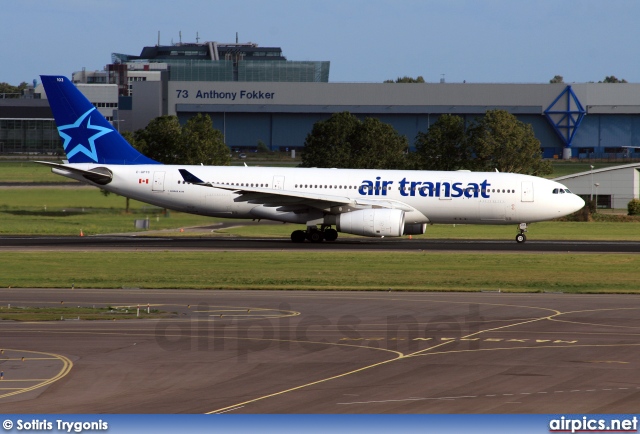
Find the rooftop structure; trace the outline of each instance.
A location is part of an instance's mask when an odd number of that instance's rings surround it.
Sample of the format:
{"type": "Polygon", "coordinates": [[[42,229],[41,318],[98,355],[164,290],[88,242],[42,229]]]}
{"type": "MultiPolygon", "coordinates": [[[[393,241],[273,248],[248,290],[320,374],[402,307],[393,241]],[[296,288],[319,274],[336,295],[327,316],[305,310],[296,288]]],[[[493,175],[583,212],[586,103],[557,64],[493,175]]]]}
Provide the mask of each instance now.
{"type": "Polygon", "coordinates": [[[146,65],[163,64],[169,72],[169,81],[229,81],[252,82],[329,82],[329,61],[288,61],[279,47],[261,47],[255,43],[220,43],[211,41],[202,43],[180,43],[166,46],[160,45],[144,47],[139,56],[117,53],[112,53],[112,65],[127,65],[127,68],[136,68],[132,65],[141,64],[146,65]]]}

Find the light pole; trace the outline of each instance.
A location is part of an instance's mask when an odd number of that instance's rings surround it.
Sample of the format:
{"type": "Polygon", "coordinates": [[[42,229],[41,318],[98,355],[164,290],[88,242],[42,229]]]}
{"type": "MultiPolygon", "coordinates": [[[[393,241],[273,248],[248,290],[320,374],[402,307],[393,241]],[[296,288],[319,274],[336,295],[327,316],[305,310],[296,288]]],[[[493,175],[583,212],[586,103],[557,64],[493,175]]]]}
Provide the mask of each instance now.
{"type": "Polygon", "coordinates": [[[592,165],[590,165],[591,171],[591,183],[592,185],[591,190],[590,201],[593,201],[593,172],[594,166],[592,165]]]}
{"type": "Polygon", "coordinates": [[[117,118],[113,120],[112,119],[112,123],[116,123],[116,127],[119,134],[120,132],[120,124],[121,122],[125,122],[125,120],[121,120],[119,116],[119,110],[115,110],[113,111],[117,116],[117,118]]]}
{"type": "Polygon", "coordinates": [[[595,212],[597,212],[598,202],[598,188],[600,185],[599,183],[595,183],[594,186],[596,187],[596,191],[595,208],[595,212]]]}

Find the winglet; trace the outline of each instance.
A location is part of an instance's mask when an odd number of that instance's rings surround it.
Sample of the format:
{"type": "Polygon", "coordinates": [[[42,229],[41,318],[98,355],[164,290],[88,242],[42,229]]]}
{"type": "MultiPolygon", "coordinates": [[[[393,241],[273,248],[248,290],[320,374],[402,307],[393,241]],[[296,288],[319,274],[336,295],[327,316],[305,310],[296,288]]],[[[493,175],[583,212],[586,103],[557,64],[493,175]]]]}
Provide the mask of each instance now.
{"type": "Polygon", "coordinates": [[[185,169],[179,169],[179,171],[185,182],[193,184],[204,184],[204,181],[203,181],[185,169]]]}

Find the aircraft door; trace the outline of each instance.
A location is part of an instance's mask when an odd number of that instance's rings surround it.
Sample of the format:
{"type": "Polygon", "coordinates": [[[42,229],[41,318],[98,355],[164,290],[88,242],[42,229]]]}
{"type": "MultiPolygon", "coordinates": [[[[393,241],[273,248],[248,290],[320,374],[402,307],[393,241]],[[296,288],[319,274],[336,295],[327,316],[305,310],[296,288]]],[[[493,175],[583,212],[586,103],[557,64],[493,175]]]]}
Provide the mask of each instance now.
{"type": "Polygon", "coordinates": [[[165,172],[154,172],[152,191],[156,191],[160,192],[164,191],[164,186],[165,172]]]}
{"type": "Polygon", "coordinates": [[[527,182],[522,182],[521,187],[522,187],[521,194],[521,201],[524,202],[533,202],[534,198],[533,183],[529,181],[525,181],[527,182]]]}
{"type": "Polygon", "coordinates": [[[273,179],[273,188],[276,189],[282,190],[284,186],[284,181],[285,177],[283,176],[274,176],[273,179]]]}
{"type": "Polygon", "coordinates": [[[452,182],[449,180],[444,180],[439,183],[440,184],[439,191],[439,199],[442,200],[450,200],[452,199],[451,194],[451,186],[452,182]]]}

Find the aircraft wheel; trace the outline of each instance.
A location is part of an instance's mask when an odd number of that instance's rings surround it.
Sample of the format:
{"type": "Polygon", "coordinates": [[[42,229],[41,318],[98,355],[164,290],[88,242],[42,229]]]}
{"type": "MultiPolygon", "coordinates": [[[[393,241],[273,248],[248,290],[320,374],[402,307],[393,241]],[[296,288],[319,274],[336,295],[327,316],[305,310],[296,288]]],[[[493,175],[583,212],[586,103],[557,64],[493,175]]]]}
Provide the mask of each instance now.
{"type": "Polygon", "coordinates": [[[305,231],[300,230],[296,230],[291,233],[291,238],[292,242],[299,243],[300,243],[304,242],[306,238],[306,234],[305,231]]]}
{"type": "Polygon", "coordinates": [[[326,229],[324,232],[324,239],[327,241],[335,241],[338,237],[338,232],[334,229],[326,229]]]}
{"type": "Polygon", "coordinates": [[[309,241],[316,243],[322,242],[324,238],[324,234],[320,231],[316,231],[309,232],[308,237],[309,241]]]}
{"type": "Polygon", "coordinates": [[[516,242],[519,243],[524,243],[526,240],[526,235],[524,234],[518,234],[516,237],[516,242]]]}

